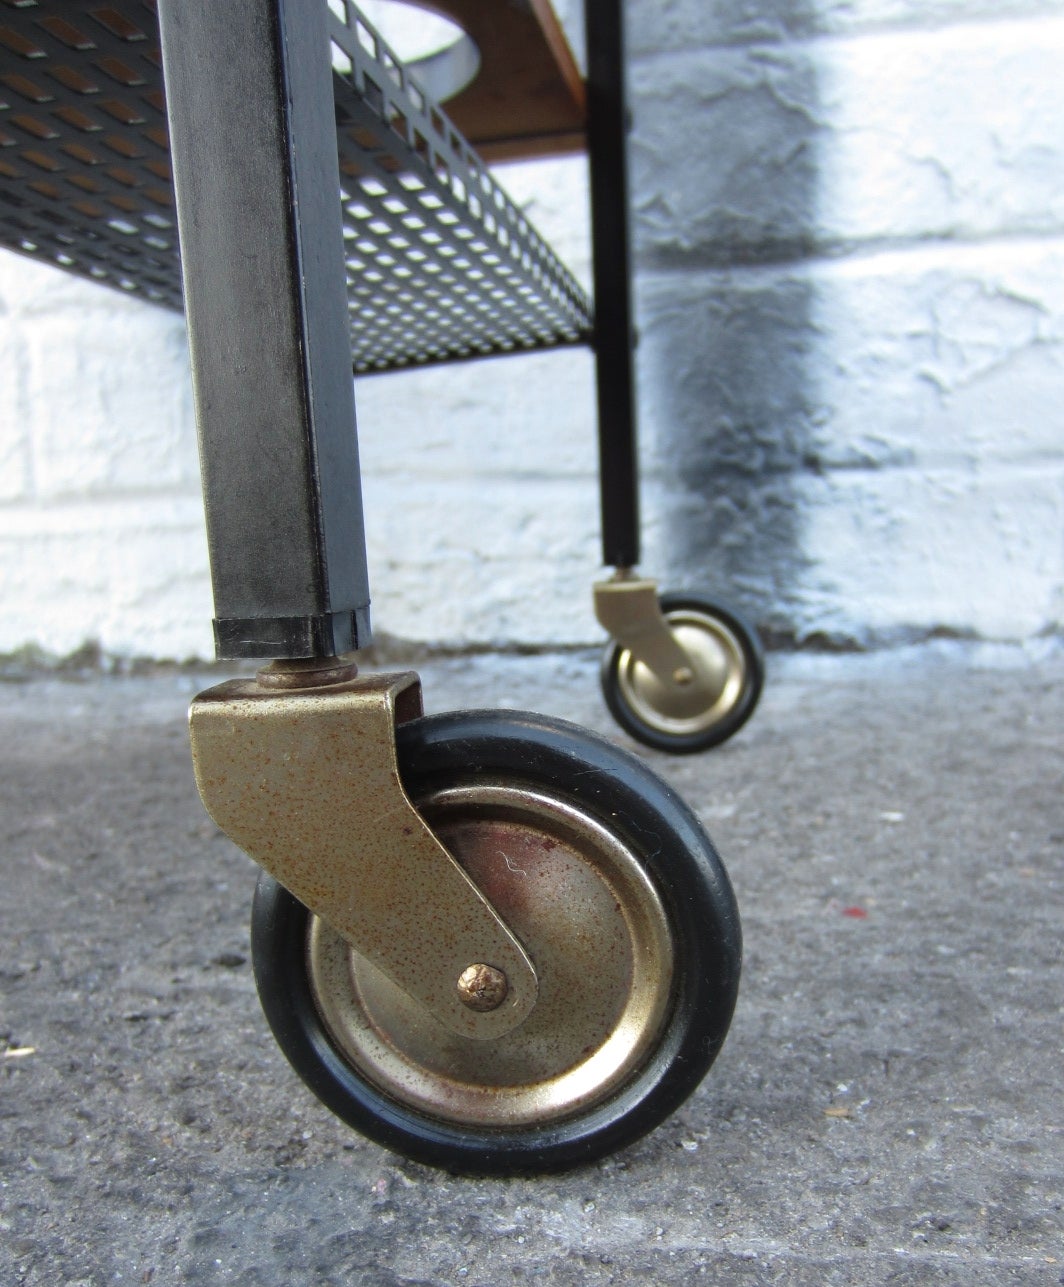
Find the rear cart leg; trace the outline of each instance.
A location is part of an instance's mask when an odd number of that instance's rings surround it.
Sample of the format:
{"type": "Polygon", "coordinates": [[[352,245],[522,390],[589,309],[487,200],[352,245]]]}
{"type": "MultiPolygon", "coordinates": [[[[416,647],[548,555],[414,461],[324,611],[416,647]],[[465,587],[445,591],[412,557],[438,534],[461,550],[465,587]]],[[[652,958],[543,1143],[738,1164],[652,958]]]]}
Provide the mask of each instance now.
{"type": "Polygon", "coordinates": [[[739,614],[700,594],[658,594],[656,583],[632,574],[639,561],[638,465],[636,441],[634,363],[635,336],[630,289],[631,267],[626,138],[629,122],[625,85],[623,14],[620,0],[585,0],[588,59],[588,147],[590,159],[596,316],[595,340],[604,564],[619,570],[614,578],[594,587],[596,617],[612,638],[604,657],[601,685],[613,718],[634,738],[660,750],[691,753],[716,745],[735,733],[754,711],[764,680],[763,654],[756,632],[739,614]]]}

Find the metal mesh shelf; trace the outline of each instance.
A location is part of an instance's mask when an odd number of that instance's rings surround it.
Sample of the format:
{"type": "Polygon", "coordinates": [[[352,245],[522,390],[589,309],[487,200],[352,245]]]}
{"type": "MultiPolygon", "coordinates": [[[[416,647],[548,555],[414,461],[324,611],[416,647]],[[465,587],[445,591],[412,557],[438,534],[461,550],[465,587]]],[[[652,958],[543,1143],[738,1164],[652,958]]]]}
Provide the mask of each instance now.
{"type": "MultiPolygon", "coordinates": [[[[584,342],[591,332],[591,307],[579,285],[490,175],[438,106],[431,102],[350,0],[329,0],[353,369],[362,372],[584,342]]],[[[153,0],[0,0],[0,243],[161,305],[181,309],[181,283],[157,23],[153,0]]]]}

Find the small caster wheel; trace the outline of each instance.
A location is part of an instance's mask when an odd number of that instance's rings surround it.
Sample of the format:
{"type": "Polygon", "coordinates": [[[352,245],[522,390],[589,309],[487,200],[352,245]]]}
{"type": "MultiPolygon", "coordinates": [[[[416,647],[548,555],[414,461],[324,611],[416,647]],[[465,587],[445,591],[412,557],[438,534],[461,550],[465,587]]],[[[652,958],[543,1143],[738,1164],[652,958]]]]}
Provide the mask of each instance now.
{"type": "Polygon", "coordinates": [[[540,979],[537,1005],[521,1026],[492,1041],[465,1039],[447,1030],[265,873],[257,883],[252,920],[252,952],[259,995],[272,1030],[295,1071],[335,1114],[382,1145],[422,1162],[468,1173],[499,1174],[556,1170],[591,1160],[636,1139],[670,1114],[697,1087],[723,1043],[735,1003],[742,954],[738,912],[725,870],[700,823],[672,791],[632,755],[583,730],[545,717],[507,712],[460,712],[412,721],[398,727],[398,754],[404,786],[426,820],[495,906],[528,951],[540,979]]]}
{"type": "Polygon", "coordinates": [[[614,642],[604,652],[601,680],[606,704],[617,723],[635,739],[655,749],[676,754],[697,752],[718,745],[736,733],[756,708],[764,680],[763,650],[755,630],[734,612],[705,597],[686,593],[665,593],[660,598],[662,612],[690,661],[690,678],[683,684],[665,685],[627,649],[614,642]]]}

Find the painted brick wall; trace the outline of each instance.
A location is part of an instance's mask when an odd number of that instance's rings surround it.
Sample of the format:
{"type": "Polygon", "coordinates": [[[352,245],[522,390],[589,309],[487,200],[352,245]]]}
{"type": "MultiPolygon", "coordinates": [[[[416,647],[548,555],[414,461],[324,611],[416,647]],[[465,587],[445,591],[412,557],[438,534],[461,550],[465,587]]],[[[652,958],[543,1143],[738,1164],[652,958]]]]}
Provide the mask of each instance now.
{"type": "Polygon", "coordinates": [[[210,603],[187,353],[182,320],[10,254],[0,253],[0,618],[0,653],[31,643],[62,656],[93,640],[114,653],[168,657],[210,654],[210,603]]]}
{"type": "MultiPolygon", "coordinates": [[[[985,0],[634,0],[629,5],[646,556],[643,565],[669,585],[715,589],[781,634],[883,644],[943,631],[1019,640],[1059,629],[1064,611],[1064,140],[1064,3],[985,0]]],[[[208,654],[210,605],[184,340],[181,321],[3,254],[0,284],[0,653],[31,641],[60,654],[94,638],[110,651],[164,656],[208,654]]],[[[586,641],[598,638],[587,587],[599,571],[591,362],[573,351],[357,382],[376,628],[408,639],[506,644],[586,641]]],[[[582,161],[503,169],[502,178],[581,275],[587,277],[586,192],[582,161]]]]}
{"type": "Polygon", "coordinates": [[[1064,407],[1062,374],[1064,159],[1058,125],[1063,116],[1064,5],[752,1],[714,4],[692,1],[634,10],[635,188],[639,222],[643,419],[659,565],[671,562],[680,578],[729,585],[758,618],[785,632],[877,643],[944,629],[996,638],[1023,638],[1060,627],[1064,578],[1064,407]]]}

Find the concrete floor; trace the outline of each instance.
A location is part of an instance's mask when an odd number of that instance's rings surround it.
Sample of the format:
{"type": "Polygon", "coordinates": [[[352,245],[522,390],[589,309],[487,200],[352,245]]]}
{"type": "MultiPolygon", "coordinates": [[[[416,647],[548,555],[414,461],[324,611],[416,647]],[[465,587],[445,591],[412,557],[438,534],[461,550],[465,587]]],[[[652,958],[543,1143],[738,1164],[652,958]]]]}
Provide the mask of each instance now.
{"type": "MultiPolygon", "coordinates": [[[[254,869],[203,816],[191,780],[182,710],[199,680],[185,675],[0,684],[0,1284],[497,1284],[704,1283],[753,1284],[1064,1284],[1064,962],[1061,951],[1064,826],[1064,654],[1048,647],[1040,657],[952,646],[872,658],[775,658],[762,707],[744,733],[719,751],[681,762],[646,754],[698,810],[727,861],[742,908],[747,956],[739,1006],[725,1050],[701,1089],[668,1123],[620,1155],[561,1177],[500,1181],[460,1179],[400,1160],[347,1131],[303,1089],[273,1043],[254,997],[246,930],[254,869]]],[[[501,704],[549,710],[614,734],[599,701],[591,656],[439,661],[422,667],[430,708],[501,704]]]]}

